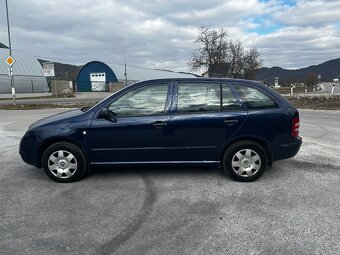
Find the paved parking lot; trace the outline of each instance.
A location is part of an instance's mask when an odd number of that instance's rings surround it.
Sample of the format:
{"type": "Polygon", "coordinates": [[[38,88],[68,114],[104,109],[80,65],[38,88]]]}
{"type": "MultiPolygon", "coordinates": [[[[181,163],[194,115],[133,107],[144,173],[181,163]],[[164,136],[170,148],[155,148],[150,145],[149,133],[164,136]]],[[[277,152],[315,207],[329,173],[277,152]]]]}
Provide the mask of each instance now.
{"type": "Polygon", "coordinates": [[[37,169],[22,162],[18,152],[18,142],[30,123],[40,118],[63,110],[37,110],[35,111],[0,111],[0,254],[191,254],[340,254],[340,112],[314,111],[301,111],[301,135],[304,141],[301,151],[295,158],[274,163],[257,182],[249,183],[239,183],[232,180],[219,169],[209,168],[131,168],[99,169],[89,176],[77,183],[61,184],[51,181],[41,169],[37,169]]]}

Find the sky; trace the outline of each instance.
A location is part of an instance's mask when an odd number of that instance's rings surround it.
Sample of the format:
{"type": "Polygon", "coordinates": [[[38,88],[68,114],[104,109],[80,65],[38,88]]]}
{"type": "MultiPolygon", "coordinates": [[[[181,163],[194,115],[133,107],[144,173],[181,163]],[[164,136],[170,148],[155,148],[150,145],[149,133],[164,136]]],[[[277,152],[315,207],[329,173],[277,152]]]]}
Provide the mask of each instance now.
{"type": "MultiPolygon", "coordinates": [[[[8,0],[9,8],[12,48],[26,51],[38,58],[70,64],[83,64],[95,60],[119,64],[124,63],[124,47],[127,65],[130,65],[179,71],[190,71],[187,64],[197,46],[194,42],[197,37],[199,28],[203,26],[213,29],[221,27],[226,29],[230,39],[241,41],[246,48],[256,47],[260,51],[264,67],[278,66],[289,69],[294,69],[321,63],[328,60],[340,57],[340,0],[209,0],[86,0],[69,1],[65,0],[8,0]]],[[[0,41],[8,46],[5,0],[0,0],[0,41]]]]}

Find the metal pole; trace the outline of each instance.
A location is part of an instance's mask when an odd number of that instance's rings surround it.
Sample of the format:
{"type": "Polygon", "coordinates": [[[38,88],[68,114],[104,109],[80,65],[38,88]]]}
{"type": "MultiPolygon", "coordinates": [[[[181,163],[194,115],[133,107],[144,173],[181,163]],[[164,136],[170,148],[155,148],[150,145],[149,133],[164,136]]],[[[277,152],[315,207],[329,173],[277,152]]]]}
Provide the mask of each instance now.
{"type": "Polygon", "coordinates": [[[126,61],[125,50],[125,46],[124,49],[124,61],[125,73],[124,72],[125,79],[125,86],[127,86],[127,74],[126,61]]]}
{"type": "MultiPolygon", "coordinates": [[[[5,0],[6,6],[7,25],[8,33],[9,49],[9,53],[12,58],[12,54],[11,39],[10,34],[9,17],[8,8],[8,4],[7,0],[5,0]]],[[[10,66],[11,84],[11,88],[13,99],[13,105],[16,106],[15,90],[14,83],[13,71],[12,66],[10,66]]]]}

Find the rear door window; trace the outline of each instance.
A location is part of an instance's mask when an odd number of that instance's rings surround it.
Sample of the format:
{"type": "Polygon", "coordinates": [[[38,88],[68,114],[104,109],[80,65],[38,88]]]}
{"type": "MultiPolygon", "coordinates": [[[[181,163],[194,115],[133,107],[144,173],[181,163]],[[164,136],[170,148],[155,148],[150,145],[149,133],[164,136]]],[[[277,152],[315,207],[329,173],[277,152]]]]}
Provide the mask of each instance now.
{"type": "Polygon", "coordinates": [[[264,93],[261,91],[255,88],[249,86],[237,84],[233,84],[233,85],[242,99],[248,109],[260,109],[273,108],[277,108],[278,104],[272,99],[264,93]]]}
{"type": "Polygon", "coordinates": [[[210,83],[178,83],[178,112],[182,113],[193,112],[220,111],[220,102],[221,104],[220,95],[220,84],[210,83]]]}
{"type": "Polygon", "coordinates": [[[231,90],[227,84],[213,83],[178,83],[178,100],[177,111],[180,113],[209,112],[237,110],[240,109],[240,105],[231,90]]]}

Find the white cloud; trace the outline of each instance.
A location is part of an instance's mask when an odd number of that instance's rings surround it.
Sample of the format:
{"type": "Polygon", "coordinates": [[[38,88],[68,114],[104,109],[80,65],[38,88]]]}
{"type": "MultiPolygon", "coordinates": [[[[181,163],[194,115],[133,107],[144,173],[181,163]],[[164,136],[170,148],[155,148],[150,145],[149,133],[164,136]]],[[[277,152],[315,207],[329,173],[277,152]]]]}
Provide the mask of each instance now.
{"type": "Polygon", "coordinates": [[[340,57],[340,49],[338,46],[340,39],[339,27],[333,26],[328,26],[320,28],[306,27],[288,27],[271,34],[265,35],[256,35],[250,36],[250,40],[260,49],[265,60],[267,66],[279,66],[289,68],[297,68],[317,64],[330,59],[340,57]]]}
{"type": "MultiPolygon", "coordinates": [[[[289,5],[283,0],[260,1],[256,0],[216,0],[212,1],[194,0],[127,0],[123,1],[113,0],[80,0],[76,1],[56,0],[17,0],[9,1],[13,48],[26,50],[36,56],[55,58],[69,60],[84,64],[88,61],[99,60],[115,63],[123,63],[123,49],[126,48],[126,56],[129,64],[149,67],[166,68],[181,71],[187,71],[187,64],[195,47],[194,41],[197,35],[197,29],[203,25],[213,28],[224,26],[233,40],[241,40],[247,47],[256,46],[262,53],[265,66],[277,65],[290,68],[307,66],[340,56],[337,43],[340,39],[338,22],[340,1],[297,1],[296,5],[289,5]],[[277,24],[279,30],[263,35],[259,31],[277,24]]],[[[0,42],[7,44],[6,24],[4,3],[0,2],[0,26],[5,29],[0,31],[0,42]]]]}
{"type": "Polygon", "coordinates": [[[339,22],[340,14],[340,1],[327,1],[304,0],[300,1],[297,1],[297,6],[287,7],[273,14],[273,18],[283,24],[293,26],[307,26],[320,27],[334,23],[339,22]]]}

